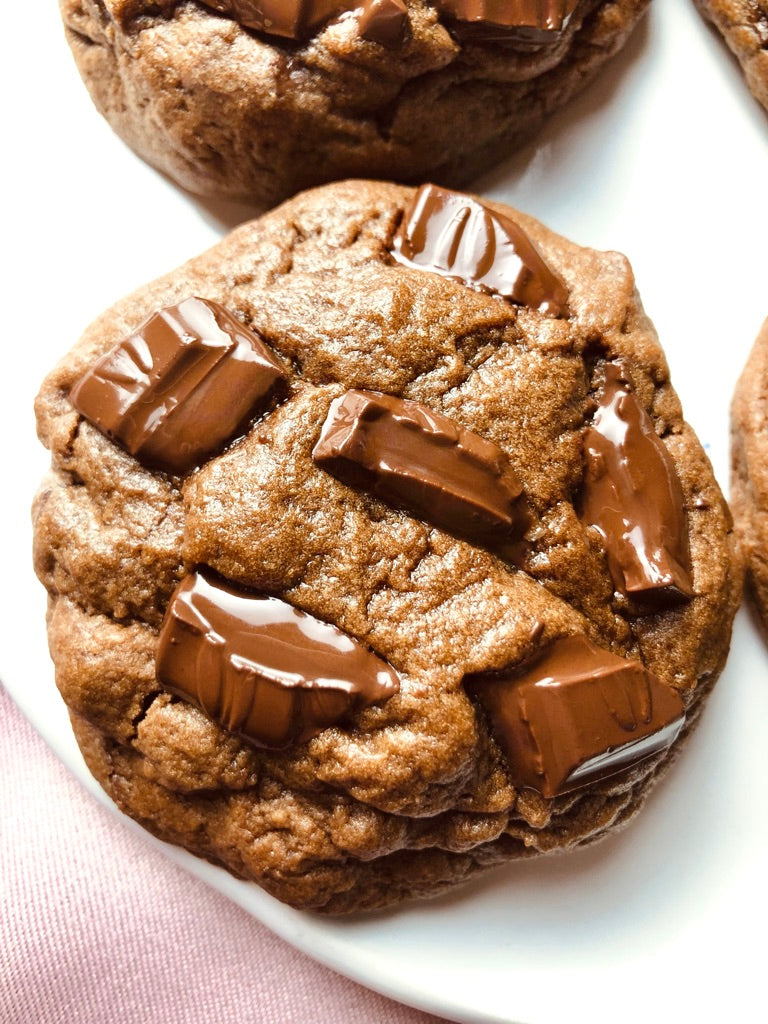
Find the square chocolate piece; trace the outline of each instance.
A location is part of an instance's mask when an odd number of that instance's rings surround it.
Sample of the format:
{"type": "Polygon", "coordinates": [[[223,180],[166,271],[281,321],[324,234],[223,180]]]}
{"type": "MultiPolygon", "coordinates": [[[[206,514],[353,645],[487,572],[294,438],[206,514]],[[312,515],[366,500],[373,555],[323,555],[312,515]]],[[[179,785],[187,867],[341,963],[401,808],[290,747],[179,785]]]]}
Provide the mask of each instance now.
{"type": "Polygon", "coordinates": [[[224,447],[262,409],[285,374],[283,368],[260,337],[218,303],[194,297],[152,314],[135,333],[117,344],[83,375],[69,394],[74,407],[103,433],[120,443],[142,463],[177,475],[187,472],[224,447]]]}

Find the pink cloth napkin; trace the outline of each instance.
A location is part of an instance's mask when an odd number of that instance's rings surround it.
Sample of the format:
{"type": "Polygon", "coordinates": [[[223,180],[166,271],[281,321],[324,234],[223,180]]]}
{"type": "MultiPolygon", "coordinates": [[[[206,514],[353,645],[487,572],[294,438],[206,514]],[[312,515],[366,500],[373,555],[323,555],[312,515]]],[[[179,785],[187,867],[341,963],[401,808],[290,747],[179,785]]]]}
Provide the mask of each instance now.
{"type": "Polygon", "coordinates": [[[338,975],[290,947],[244,911],[172,863],[98,804],[76,781],[35,732],[0,685],[0,777],[3,783],[0,816],[0,1020],[5,1024],[293,1024],[376,1024],[432,1024],[439,1019],[398,1004],[338,975]]]}

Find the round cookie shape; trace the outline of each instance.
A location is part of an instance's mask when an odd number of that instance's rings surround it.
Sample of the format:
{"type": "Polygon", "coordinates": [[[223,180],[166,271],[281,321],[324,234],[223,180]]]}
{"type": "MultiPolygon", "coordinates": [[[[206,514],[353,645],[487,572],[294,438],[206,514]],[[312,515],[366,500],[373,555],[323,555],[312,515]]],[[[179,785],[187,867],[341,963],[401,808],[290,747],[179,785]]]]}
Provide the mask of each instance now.
{"type": "Polygon", "coordinates": [[[733,398],[731,412],[732,443],[731,502],[737,533],[741,541],[746,567],[747,582],[765,634],[768,635],[768,444],[765,427],[768,410],[768,319],[762,326],[738,381],[733,398]]]}
{"type": "Polygon", "coordinates": [[[346,177],[383,177],[417,183],[429,179],[460,186],[531,138],[551,112],[568,101],[625,42],[650,0],[548,0],[538,3],[479,0],[274,0],[259,4],[246,0],[59,0],[67,38],[91,98],[116,132],[146,161],[195,194],[244,200],[267,207],[307,187],[346,177]]]}
{"type": "Polygon", "coordinates": [[[743,71],[750,89],[757,100],[768,110],[768,0],[695,0],[704,17],[710,20],[721,34],[739,62],[743,71]]]}
{"type": "MultiPolygon", "coordinates": [[[[226,867],[294,906],[341,914],[434,894],[493,864],[588,843],[627,823],[688,736],[723,665],[741,587],[741,567],[726,507],[702,448],[683,418],[655,332],[643,310],[625,257],[580,248],[513,209],[436,189],[351,180],[310,191],[235,231],[217,246],[105,311],[47,378],[36,401],[39,431],[53,462],[35,503],[35,565],[50,595],[49,640],[59,686],[90,769],[120,807],[154,833],[226,867]],[[258,339],[261,363],[280,368],[281,388],[256,405],[238,437],[222,431],[217,451],[202,451],[194,468],[163,467],[105,431],[87,402],[71,403],[96,366],[114,366],[128,339],[134,352],[159,310],[173,324],[190,295],[218,311],[215,327],[258,339]],[[622,498],[660,465],[678,518],[668,534],[638,498],[622,498]],[[584,496],[603,468],[621,506],[607,529],[584,496]],[[628,582],[616,536],[619,511],[645,565],[628,582]],[[402,260],[403,232],[421,240],[418,263],[402,260]],[[295,638],[303,629],[312,639],[304,667],[295,638]],[[259,702],[277,708],[275,720],[260,718],[259,702]],[[279,652],[287,628],[293,654],[279,652]],[[439,219],[450,204],[453,231],[439,219]]],[[[183,405],[198,399],[172,376],[149,373],[141,405],[143,430],[152,430],[152,404],[180,399],[180,438],[190,431],[183,405]]],[[[212,389],[224,407],[232,367],[226,358],[212,389]]],[[[174,422],[157,417],[167,451],[174,422]]]]}

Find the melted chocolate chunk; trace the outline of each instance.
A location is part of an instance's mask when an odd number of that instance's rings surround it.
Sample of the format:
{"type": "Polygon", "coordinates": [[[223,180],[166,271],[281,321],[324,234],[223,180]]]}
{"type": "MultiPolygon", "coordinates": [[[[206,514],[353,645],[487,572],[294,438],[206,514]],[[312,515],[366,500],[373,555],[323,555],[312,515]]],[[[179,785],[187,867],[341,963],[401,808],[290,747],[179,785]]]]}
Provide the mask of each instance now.
{"type": "Polygon", "coordinates": [[[268,34],[299,40],[309,37],[328,21],[340,13],[359,5],[352,0],[289,0],[202,0],[206,5],[221,13],[229,15],[245,27],[268,34]]]}
{"type": "Polygon", "coordinates": [[[644,668],[640,661],[621,658],[592,644],[584,635],[573,635],[556,640],[534,664],[506,675],[469,677],[465,682],[468,690],[488,712],[493,734],[507,758],[513,783],[519,788],[533,788],[548,799],[611,776],[667,748],[674,742],[686,718],[680,695],[644,668]]]}
{"type": "Polygon", "coordinates": [[[312,455],[317,463],[350,485],[360,487],[443,528],[490,544],[522,535],[529,521],[520,483],[504,452],[496,445],[421,404],[373,392],[351,390],[333,402],[312,455]]]}
{"type": "Polygon", "coordinates": [[[563,281],[545,262],[525,232],[514,222],[467,195],[430,185],[423,185],[417,192],[393,240],[392,255],[401,263],[419,269],[428,270],[459,281],[475,289],[496,294],[514,303],[540,310],[554,316],[567,316],[568,292],[563,281]]]}
{"type": "Polygon", "coordinates": [[[266,403],[286,373],[260,337],[219,304],[200,298],[189,298],[150,316],[135,333],[117,344],[83,375],[69,394],[73,406],[101,431],[121,444],[144,464],[178,475],[192,469],[231,440],[266,403]]]}
{"type": "Polygon", "coordinates": [[[280,600],[244,592],[196,573],[186,576],[175,591],[161,627],[156,658],[156,675],[163,687],[200,708],[208,717],[257,746],[279,750],[305,741],[347,716],[352,711],[386,699],[399,691],[399,677],[387,663],[355,639],[280,600]]]}
{"type": "Polygon", "coordinates": [[[600,533],[606,550],[610,572],[617,589],[656,608],[686,600],[692,595],[687,525],[682,488],[672,459],[656,433],[651,418],[638,401],[623,367],[618,363],[607,363],[605,369],[605,385],[598,409],[584,437],[586,468],[581,501],[581,519],[600,533]]]}
{"type": "Polygon", "coordinates": [[[358,33],[360,37],[389,49],[397,49],[403,44],[408,34],[409,23],[407,6],[403,0],[366,0],[358,24],[358,33]]]}
{"type": "Polygon", "coordinates": [[[476,38],[542,44],[555,41],[567,26],[580,0],[437,0],[438,9],[449,17],[464,25],[471,27],[476,38]]]}

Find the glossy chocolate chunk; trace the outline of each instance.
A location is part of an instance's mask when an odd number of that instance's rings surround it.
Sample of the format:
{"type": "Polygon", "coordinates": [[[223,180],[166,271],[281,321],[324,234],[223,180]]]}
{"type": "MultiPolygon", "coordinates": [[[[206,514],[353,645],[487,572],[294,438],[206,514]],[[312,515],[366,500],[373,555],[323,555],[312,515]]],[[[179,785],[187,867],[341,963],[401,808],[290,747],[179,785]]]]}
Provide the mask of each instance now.
{"type": "Polygon", "coordinates": [[[262,339],[217,303],[193,297],[151,315],[135,333],[111,348],[77,383],[69,396],[75,408],[104,433],[120,443],[143,464],[175,474],[185,473],[221,448],[261,409],[286,374],[262,339]]]}
{"type": "Polygon", "coordinates": [[[450,18],[474,28],[478,37],[542,44],[553,41],[567,26],[580,0],[437,0],[438,9],[450,18]]]}
{"type": "Polygon", "coordinates": [[[312,455],[316,462],[334,475],[447,530],[490,543],[522,535],[528,523],[522,487],[504,452],[499,447],[422,404],[374,392],[351,390],[333,402],[312,455]]]}
{"type": "Polygon", "coordinates": [[[337,14],[359,6],[352,0],[202,0],[208,6],[221,13],[227,14],[247,28],[273,35],[297,40],[306,39],[337,14]]]}
{"type": "Polygon", "coordinates": [[[399,690],[399,677],[387,663],[363,645],[336,628],[277,599],[243,592],[196,572],[184,578],[175,591],[161,627],[156,658],[156,676],[164,688],[192,703],[228,730],[263,748],[281,749],[306,740],[343,719],[351,711],[391,697],[399,690]]]}
{"type": "Polygon", "coordinates": [[[393,240],[392,254],[396,260],[409,266],[430,271],[458,280],[475,289],[497,294],[510,301],[557,316],[567,316],[568,292],[563,281],[544,261],[525,232],[515,223],[465,194],[425,184],[417,192],[393,240]]]}
{"type": "Polygon", "coordinates": [[[396,49],[402,45],[409,32],[408,11],[404,0],[366,0],[358,22],[358,32],[361,38],[378,44],[389,49],[396,49]]]}
{"type": "Polygon", "coordinates": [[[672,459],[656,433],[651,419],[636,397],[627,374],[619,363],[607,363],[605,369],[605,385],[596,414],[584,437],[586,467],[581,503],[581,520],[600,531],[606,550],[609,568],[615,584],[619,590],[657,608],[688,599],[692,594],[687,524],[682,488],[672,459]]]}
{"type": "Polygon", "coordinates": [[[660,681],[638,661],[621,658],[592,644],[584,635],[573,635],[556,640],[533,665],[507,675],[472,677],[466,681],[467,689],[488,712],[491,728],[508,761],[513,783],[519,788],[532,788],[549,798],[583,787],[619,772],[670,746],[678,735],[686,717],[678,692],[660,681]]]}

